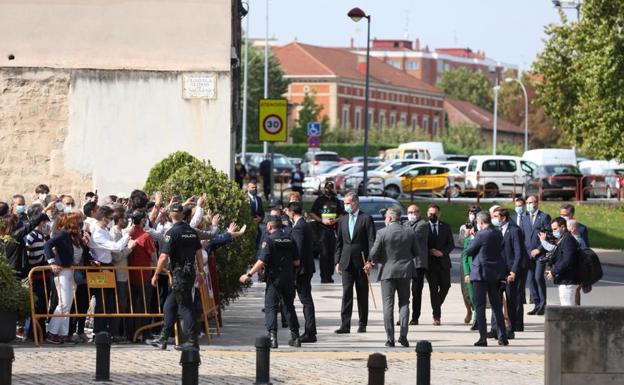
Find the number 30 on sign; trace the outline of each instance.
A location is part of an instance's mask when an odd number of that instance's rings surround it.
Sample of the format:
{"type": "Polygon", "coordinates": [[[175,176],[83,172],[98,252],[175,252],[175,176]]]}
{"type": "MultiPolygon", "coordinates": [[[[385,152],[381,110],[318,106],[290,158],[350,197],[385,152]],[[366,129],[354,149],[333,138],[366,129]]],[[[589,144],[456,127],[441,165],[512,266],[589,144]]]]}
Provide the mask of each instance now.
{"type": "Polygon", "coordinates": [[[259,102],[259,120],[259,140],[264,141],[279,142],[287,140],[287,99],[261,99],[259,102]]]}

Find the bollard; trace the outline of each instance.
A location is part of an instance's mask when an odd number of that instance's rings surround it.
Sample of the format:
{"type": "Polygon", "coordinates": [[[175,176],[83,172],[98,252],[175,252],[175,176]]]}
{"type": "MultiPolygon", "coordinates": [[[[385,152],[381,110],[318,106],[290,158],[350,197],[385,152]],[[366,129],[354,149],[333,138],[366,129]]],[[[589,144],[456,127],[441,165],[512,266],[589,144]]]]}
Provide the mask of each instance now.
{"type": "Polygon", "coordinates": [[[270,381],[270,338],[267,336],[262,336],[255,339],[256,355],[256,380],[253,385],[273,385],[270,381]]]}
{"type": "Polygon", "coordinates": [[[110,358],[111,340],[110,336],[108,332],[100,332],[95,335],[96,355],[96,370],[95,381],[110,381],[110,358]]]}
{"type": "Polygon", "coordinates": [[[198,385],[198,368],[201,363],[200,353],[198,348],[191,346],[183,348],[180,359],[180,364],[182,367],[182,385],[198,385]]]}
{"type": "Polygon", "coordinates": [[[432,350],[432,346],[430,342],[425,340],[422,340],[417,343],[415,350],[417,354],[417,374],[416,372],[417,380],[416,385],[430,385],[430,362],[432,350]]]}
{"type": "Polygon", "coordinates": [[[12,364],[14,360],[14,352],[13,347],[7,344],[0,344],[0,383],[3,384],[10,385],[12,380],[12,364]]]}
{"type": "Polygon", "coordinates": [[[387,363],[386,356],[380,353],[374,353],[369,356],[367,366],[368,367],[369,375],[368,385],[384,385],[385,379],[385,372],[387,369],[387,363]]]}

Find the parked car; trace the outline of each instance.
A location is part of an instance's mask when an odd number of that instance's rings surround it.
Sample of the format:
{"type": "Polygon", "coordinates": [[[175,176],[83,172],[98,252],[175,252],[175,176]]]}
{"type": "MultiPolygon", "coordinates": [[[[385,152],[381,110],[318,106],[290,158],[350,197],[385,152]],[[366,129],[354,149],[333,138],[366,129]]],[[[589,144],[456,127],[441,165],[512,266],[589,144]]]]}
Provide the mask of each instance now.
{"type": "Polygon", "coordinates": [[[407,220],[406,212],[400,202],[394,199],[386,197],[373,197],[368,196],[359,198],[359,209],[371,216],[375,224],[376,229],[379,230],[385,226],[384,216],[387,209],[391,207],[395,207],[401,209],[401,220],[403,221],[407,220]]]}
{"type": "Polygon", "coordinates": [[[444,162],[467,162],[470,156],[466,155],[452,154],[442,154],[444,155],[439,155],[434,159],[435,161],[444,162]]]}
{"type": "MultiPolygon", "coordinates": [[[[526,195],[539,195],[541,186],[541,199],[554,198],[561,198],[564,200],[569,200],[575,198],[577,193],[577,188],[585,187],[589,186],[589,180],[585,179],[576,165],[561,164],[559,165],[548,165],[540,166],[530,175],[525,184],[524,190],[526,195]]],[[[589,191],[585,191],[582,198],[586,199],[589,195],[589,191]]]]}
{"type": "MultiPolygon", "coordinates": [[[[387,175],[397,171],[398,170],[411,165],[420,164],[427,164],[428,161],[413,159],[399,159],[386,162],[377,166],[376,168],[368,172],[367,175],[369,182],[374,181],[375,179],[387,177],[387,175]]],[[[356,190],[363,194],[363,172],[358,172],[352,174],[345,178],[344,183],[344,190],[356,190]]]]}
{"type": "MultiPolygon", "coordinates": [[[[340,190],[338,179],[355,172],[360,172],[363,168],[363,164],[359,163],[350,163],[346,164],[338,164],[329,168],[323,173],[319,175],[306,177],[303,185],[304,191],[315,192],[327,181],[331,180],[336,182],[336,190],[340,190]]],[[[373,168],[369,164],[369,169],[373,168]]]]}
{"type": "Polygon", "coordinates": [[[584,176],[584,178],[589,180],[589,184],[591,187],[589,190],[589,197],[603,197],[610,198],[616,196],[621,185],[620,183],[624,175],[624,165],[620,164],[616,161],[587,160],[578,163],[578,167],[584,176]]]}
{"type": "MultiPolygon", "coordinates": [[[[370,157],[369,155],[368,159],[368,163],[371,164],[377,164],[381,163],[381,159],[378,157],[370,157]]],[[[364,156],[356,156],[352,158],[352,161],[356,162],[360,162],[360,163],[364,161],[364,156]]]]}
{"type": "Polygon", "coordinates": [[[302,158],[292,157],[288,157],[288,159],[293,166],[295,166],[302,163],[302,158]]]}
{"type": "Polygon", "coordinates": [[[383,195],[396,198],[403,193],[409,193],[446,196],[450,193],[452,197],[458,197],[462,194],[462,189],[461,185],[455,183],[455,178],[461,178],[463,181],[463,174],[459,170],[440,165],[432,164],[420,164],[406,167],[384,178],[372,179],[368,186],[370,194],[383,195]]]}
{"type": "MultiPolygon", "coordinates": [[[[274,177],[277,182],[281,181],[286,182],[290,179],[290,176],[294,170],[294,166],[290,162],[287,157],[279,153],[274,153],[273,158],[273,167],[274,177]]],[[[256,179],[260,178],[260,164],[265,158],[264,153],[246,153],[246,158],[244,163],[247,171],[248,177],[251,179],[256,179]]]]}
{"type": "Polygon", "coordinates": [[[484,190],[485,197],[495,197],[501,194],[514,194],[514,190],[517,196],[522,193],[522,189],[527,177],[537,166],[530,162],[515,156],[499,155],[479,155],[477,156],[470,156],[466,170],[466,190],[476,193],[478,188],[484,190]]]}
{"type": "Polygon", "coordinates": [[[568,164],[577,165],[577,159],[575,149],[555,149],[547,148],[545,149],[535,149],[526,151],[523,155],[522,159],[533,163],[539,166],[546,165],[568,164]]]}
{"type": "Polygon", "coordinates": [[[301,166],[301,170],[303,171],[306,176],[315,176],[321,174],[331,167],[336,165],[340,163],[341,159],[336,152],[322,151],[316,151],[314,152],[310,151],[305,153],[303,162],[301,166]]]}
{"type": "Polygon", "coordinates": [[[441,142],[430,142],[418,141],[414,142],[404,143],[395,148],[385,150],[382,159],[386,161],[398,159],[412,159],[431,160],[444,155],[444,150],[441,142]]]}

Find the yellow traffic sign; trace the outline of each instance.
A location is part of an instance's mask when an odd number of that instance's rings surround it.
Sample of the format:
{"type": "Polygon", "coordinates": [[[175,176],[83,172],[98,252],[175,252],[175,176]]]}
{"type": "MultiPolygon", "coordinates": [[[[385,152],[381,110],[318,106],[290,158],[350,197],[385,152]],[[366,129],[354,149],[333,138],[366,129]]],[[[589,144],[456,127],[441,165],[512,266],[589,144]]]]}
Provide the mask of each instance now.
{"type": "Polygon", "coordinates": [[[278,142],[283,142],[287,140],[287,99],[260,99],[258,111],[259,111],[259,141],[278,142]]]}

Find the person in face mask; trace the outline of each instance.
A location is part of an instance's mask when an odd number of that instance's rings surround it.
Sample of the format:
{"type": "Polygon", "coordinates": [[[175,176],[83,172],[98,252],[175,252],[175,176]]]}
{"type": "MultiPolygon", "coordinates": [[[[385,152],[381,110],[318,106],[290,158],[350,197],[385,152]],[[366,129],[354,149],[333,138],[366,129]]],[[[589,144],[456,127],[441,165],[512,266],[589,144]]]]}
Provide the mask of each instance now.
{"type": "Polygon", "coordinates": [[[451,267],[450,254],[455,246],[454,240],[450,226],[439,219],[441,215],[439,206],[432,204],[427,211],[429,230],[428,244],[429,252],[429,256],[428,269],[426,275],[429,284],[431,301],[433,313],[433,325],[438,326],[441,324],[441,308],[451,286],[451,280],[450,271],[451,267]]]}
{"type": "Polygon", "coordinates": [[[557,217],[551,221],[551,228],[554,236],[557,240],[557,247],[554,256],[554,262],[550,271],[547,272],[546,278],[553,281],[556,286],[558,284],[560,304],[562,306],[574,306],[577,288],[579,284],[579,261],[577,251],[578,245],[573,235],[568,232],[566,220],[562,217],[557,217]]]}
{"type": "MultiPolygon", "coordinates": [[[[575,209],[574,205],[567,203],[561,205],[560,210],[560,216],[567,220],[567,221],[575,219],[575,209]]],[[[577,221],[576,220],[578,234],[583,240],[586,247],[590,247],[588,236],[588,230],[586,226],[577,221]]]]}
{"type": "Polygon", "coordinates": [[[35,189],[35,194],[34,196],[36,201],[45,207],[46,206],[50,203],[50,198],[49,196],[50,190],[48,186],[44,184],[39,184],[35,189]]]}
{"type": "Polygon", "coordinates": [[[464,319],[464,323],[472,323],[471,330],[477,330],[476,319],[476,314],[474,304],[474,291],[469,276],[472,265],[472,257],[466,254],[466,250],[470,242],[474,237],[477,231],[476,216],[482,209],[478,206],[474,205],[469,208],[468,213],[467,222],[461,226],[459,233],[459,239],[462,246],[462,251],[460,267],[461,287],[462,295],[466,309],[466,314],[464,319]]]}
{"type": "Polygon", "coordinates": [[[13,201],[12,207],[12,211],[21,221],[25,221],[29,218],[27,216],[26,209],[27,209],[24,196],[20,194],[17,194],[12,197],[13,201]]]}
{"type": "Polygon", "coordinates": [[[420,208],[414,204],[408,207],[407,211],[408,221],[404,223],[404,226],[412,230],[416,238],[417,254],[414,260],[415,270],[411,281],[412,309],[411,319],[408,325],[418,325],[419,319],[421,313],[422,291],[424,284],[424,278],[427,270],[429,257],[428,243],[429,229],[427,221],[422,219],[420,208]]]}
{"type": "Polygon", "coordinates": [[[322,193],[313,203],[310,213],[311,218],[315,221],[314,226],[317,237],[315,244],[319,248],[314,251],[318,252],[321,278],[321,283],[333,283],[334,263],[334,255],[336,244],[336,232],[338,218],[343,215],[345,211],[342,203],[335,195],[333,182],[327,182],[324,186],[322,193]]]}
{"type": "Polygon", "coordinates": [[[261,225],[265,217],[265,213],[263,209],[263,205],[262,200],[258,194],[257,183],[252,181],[247,184],[247,193],[249,200],[250,204],[251,216],[256,223],[257,227],[256,248],[258,248],[261,239],[262,229],[261,225]]]}
{"type": "Polygon", "coordinates": [[[74,210],[75,206],[75,203],[73,197],[69,195],[62,195],[60,198],[62,205],[62,211],[65,213],[69,213],[74,210]]]}
{"type": "Polygon", "coordinates": [[[511,214],[510,221],[514,223],[522,229],[522,221],[526,219],[527,214],[526,209],[526,200],[521,197],[517,197],[514,201],[514,212],[511,214]]]}

